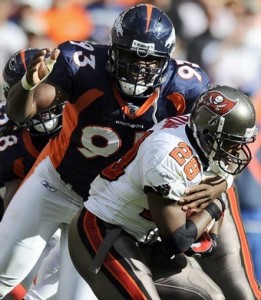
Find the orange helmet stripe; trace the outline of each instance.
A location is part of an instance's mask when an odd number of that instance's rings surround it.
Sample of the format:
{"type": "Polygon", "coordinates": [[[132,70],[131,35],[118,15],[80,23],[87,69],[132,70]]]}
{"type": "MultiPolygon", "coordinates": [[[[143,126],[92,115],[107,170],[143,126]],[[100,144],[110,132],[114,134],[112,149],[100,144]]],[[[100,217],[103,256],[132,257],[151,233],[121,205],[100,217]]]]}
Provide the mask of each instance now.
{"type": "Polygon", "coordinates": [[[147,21],[146,32],[148,31],[151,19],[153,7],[153,6],[148,4],[146,5],[147,9],[147,14],[148,18],[147,16],[147,21]]]}
{"type": "Polygon", "coordinates": [[[20,52],[21,60],[22,62],[25,70],[27,71],[26,61],[25,52],[27,51],[22,51],[20,52]]]}

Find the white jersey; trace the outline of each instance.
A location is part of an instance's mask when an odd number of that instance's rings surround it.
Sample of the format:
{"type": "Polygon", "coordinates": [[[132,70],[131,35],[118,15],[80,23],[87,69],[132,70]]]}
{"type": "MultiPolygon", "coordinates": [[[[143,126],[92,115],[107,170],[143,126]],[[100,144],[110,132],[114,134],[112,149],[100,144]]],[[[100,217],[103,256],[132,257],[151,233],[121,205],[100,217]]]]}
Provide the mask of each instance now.
{"type": "Polygon", "coordinates": [[[153,132],[142,142],[136,152],[133,150],[125,155],[121,160],[107,168],[92,183],[90,192],[90,196],[85,203],[86,208],[101,219],[107,222],[120,226],[134,237],[141,242],[146,242],[149,233],[157,227],[150,217],[148,210],[148,204],[146,194],[143,189],[152,189],[160,193],[163,197],[177,202],[182,194],[183,196],[185,188],[199,183],[202,179],[203,171],[203,167],[198,155],[193,148],[186,134],[185,129],[188,119],[188,115],[166,119],[156,125],[152,128],[153,132]]]}

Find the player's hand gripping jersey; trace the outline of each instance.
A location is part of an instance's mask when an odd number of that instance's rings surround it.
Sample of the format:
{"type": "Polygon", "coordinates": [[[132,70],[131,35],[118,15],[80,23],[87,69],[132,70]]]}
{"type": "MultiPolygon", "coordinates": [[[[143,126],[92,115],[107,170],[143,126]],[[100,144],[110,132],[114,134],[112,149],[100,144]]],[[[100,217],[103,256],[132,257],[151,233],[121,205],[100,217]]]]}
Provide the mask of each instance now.
{"type": "Polygon", "coordinates": [[[88,42],[76,42],[70,41],[59,46],[61,51],[58,60],[48,78],[51,82],[60,86],[70,95],[69,102],[64,109],[61,134],[51,143],[49,143],[47,151],[43,155],[49,154],[54,165],[64,181],[68,183],[84,198],[88,196],[89,185],[95,177],[103,168],[123,155],[145,131],[164,118],[189,112],[195,100],[209,85],[208,77],[203,70],[194,64],[172,59],[168,67],[164,84],[155,91],[145,102],[141,99],[122,97],[106,69],[108,46],[92,44],[88,42]]]}

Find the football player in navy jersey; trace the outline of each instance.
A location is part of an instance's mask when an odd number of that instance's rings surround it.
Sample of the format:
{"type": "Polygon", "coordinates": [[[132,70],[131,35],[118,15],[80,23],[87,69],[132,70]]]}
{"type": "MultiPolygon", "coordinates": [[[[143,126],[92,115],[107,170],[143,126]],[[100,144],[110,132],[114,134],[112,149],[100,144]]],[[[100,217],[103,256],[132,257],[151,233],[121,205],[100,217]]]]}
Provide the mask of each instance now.
{"type": "MultiPolygon", "coordinates": [[[[60,130],[61,120],[61,108],[55,107],[53,109],[40,113],[38,117],[35,117],[33,122],[37,123],[37,127],[39,131],[28,124],[24,124],[20,126],[9,120],[5,124],[0,126],[0,139],[1,143],[0,152],[0,162],[1,166],[0,171],[0,179],[3,184],[3,204],[1,214],[3,215],[5,210],[22,181],[32,166],[40,152],[40,151],[50,138],[60,130]],[[48,122],[53,123],[53,126],[48,126],[48,122]],[[58,114],[51,113],[51,111],[56,113],[58,114]],[[46,129],[49,128],[50,132],[46,129]]],[[[7,299],[15,299],[20,300],[25,297],[25,293],[29,290],[28,294],[37,293],[42,296],[48,295],[56,293],[56,288],[54,286],[43,294],[42,287],[48,284],[51,280],[55,282],[54,278],[59,276],[53,271],[57,265],[56,261],[50,269],[48,274],[50,278],[44,282],[34,281],[35,277],[41,264],[48,255],[51,250],[59,243],[60,230],[58,230],[48,242],[40,258],[32,271],[25,279],[20,286],[17,286],[16,289],[12,290],[7,299]],[[33,284],[31,289],[29,288],[33,282],[37,283],[37,285],[33,284]]]]}
{"type": "MultiPolygon", "coordinates": [[[[0,152],[0,160],[1,164],[0,175],[0,181],[4,183],[5,189],[4,203],[6,208],[11,200],[15,192],[22,181],[30,170],[39,154],[51,137],[52,138],[60,131],[62,123],[62,113],[64,103],[58,104],[46,109],[33,117],[33,118],[20,124],[8,119],[6,112],[6,100],[0,102],[1,117],[0,132],[1,143],[0,152]]],[[[3,86],[5,98],[7,98],[10,88],[18,82],[26,72],[28,65],[33,57],[40,49],[28,48],[17,52],[9,59],[3,71],[3,78],[4,82],[3,86]]]]}
{"type": "MultiPolygon", "coordinates": [[[[103,168],[123,155],[146,130],[164,118],[189,112],[196,98],[209,87],[209,78],[200,67],[194,64],[173,59],[172,54],[175,47],[175,33],[173,25],[165,13],[151,5],[141,4],[125,10],[116,20],[112,29],[110,45],[101,45],[85,41],[67,41],[52,51],[43,50],[36,54],[24,77],[10,91],[7,102],[7,111],[9,118],[17,122],[23,122],[46,108],[69,99],[64,108],[62,129],[59,135],[50,141],[41,153],[32,171],[14,197],[4,216],[0,229],[0,243],[3,231],[8,237],[5,241],[5,245],[0,254],[0,261],[9,262],[0,266],[0,298],[20,282],[33,266],[46,242],[57,228],[62,225],[62,245],[59,299],[74,299],[76,285],[71,272],[75,272],[67,248],[67,239],[68,225],[89,194],[90,183],[103,168]],[[20,212],[19,217],[11,226],[8,220],[18,208],[20,212]],[[8,235],[9,231],[15,227],[15,236],[8,235]],[[20,258],[26,251],[28,260],[20,258]],[[15,254],[11,261],[11,248],[15,254]],[[15,271],[15,275],[9,272],[11,267],[15,271]],[[30,225],[26,222],[30,213],[30,225]]],[[[227,188],[226,180],[220,180],[219,188],[212,195],[213,199],[227,188]]]]}
{"type": "MultiPolygon", "coordinates": [[[[6,112],[6,100],[0,101],[0,139],[1,143],[0,152],[0,161],[1,165],[0,172],[0,180],[3,184],[3,200],[2,215],[22,181],[30,170],[39,154],[50,139],[60,132],[62,121],[62,112],[64,103],[56,105],[43,111],[30,120],[20,124],[18,124],[8,119],[6,112]]],[[[17,52],[10,57],[3,71],[4,89],[4,94],[6,98],[11,87],[20,80],[25,73],[28,65],[34,55],[40,49],[28,48],[17,52]]],[[[32,271],[23,282],[23,286],[15,289],[7,296],[11,299],[22,299],[21,294],[26,292],[35,277],[41,263],[59,240],[59,229],[54,235],[45,248],[41,257],[32,271]]],[[[40,283],[35,286],[34,284],[32,289],[30,289],[29,294],[37,292],[39,296],[46,297],[47,293],[42,294],[40,283]]],[[[54,280],[55,273],[52,268],[52,275],[50,280],[54,280]]],[[[54,288],[48,294],[56,293],[54,288]]],[[[46,285],[47,281],[43,283],[46,285]]]]}

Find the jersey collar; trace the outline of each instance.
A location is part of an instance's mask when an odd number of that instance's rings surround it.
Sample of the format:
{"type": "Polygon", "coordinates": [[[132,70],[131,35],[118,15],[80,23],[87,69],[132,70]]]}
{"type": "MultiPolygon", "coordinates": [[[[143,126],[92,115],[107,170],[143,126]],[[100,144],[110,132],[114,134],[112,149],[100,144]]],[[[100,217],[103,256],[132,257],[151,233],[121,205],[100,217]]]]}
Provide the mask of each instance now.
{"type": "Polygon", "coordinates": [[[135,111],[131,110],[131,108],[123,99],[120,93],[116,87],[117,86],[113,85],[113,92],[116,99],[121,108],[121,109],[126,116],[131,119],[134,119],[140,116],[146,112],[158,99],[159,98],[160,90],[159,88],[156,88],[153,94],[136,110],[135,111]]]}

